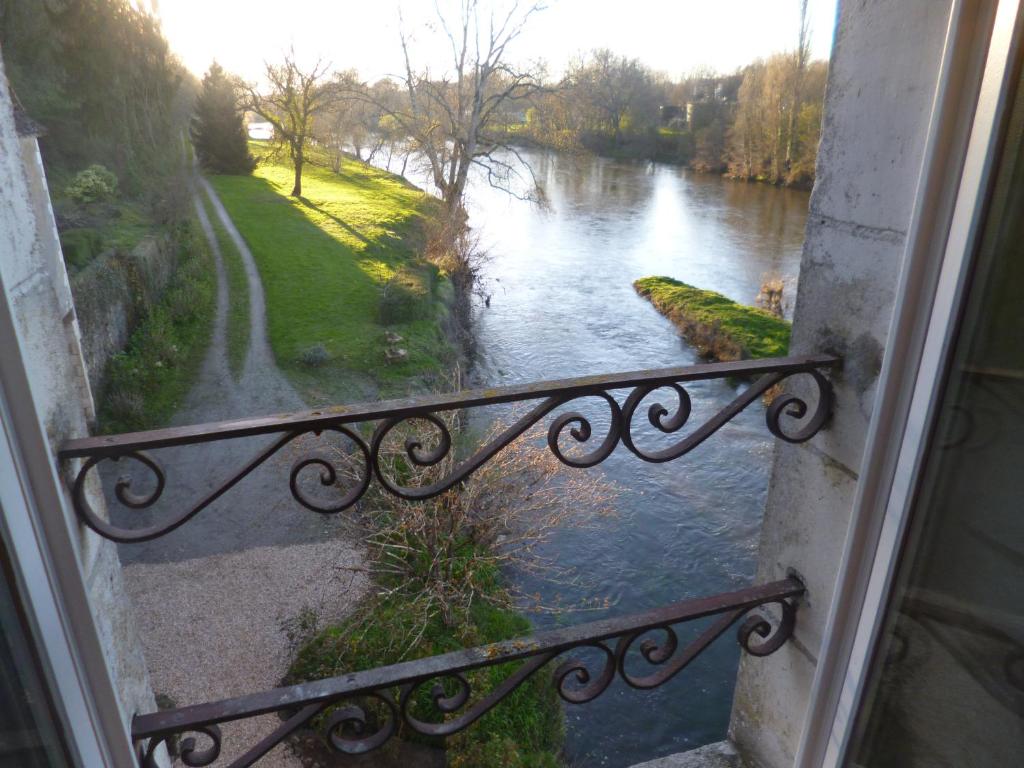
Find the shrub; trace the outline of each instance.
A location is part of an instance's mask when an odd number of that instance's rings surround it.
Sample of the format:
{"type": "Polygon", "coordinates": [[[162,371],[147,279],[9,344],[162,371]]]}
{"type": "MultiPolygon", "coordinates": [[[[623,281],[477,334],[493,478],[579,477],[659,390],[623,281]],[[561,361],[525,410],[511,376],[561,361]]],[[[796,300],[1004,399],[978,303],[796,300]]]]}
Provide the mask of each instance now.
{"type": "Polygon", "coordinates": [[[299,360],[303,365],[313,368],[321,367],[329,361],[330,357],[329,353],[324,344],[318,343],[304,349],[301,353],[299,360]]]}
{"type": "MultiPolygon", "coordinates": [[[[363,503],[363,517],[369,529],[367,544],[378,593],[340,624],[323,628],[298,651],[285,682],[298,683],[528,635],[532,626],[516,609],[526,596],[513,594],[502,578],[502,570],[513,565],[558,579],[566,577],[539,554],[538,546],[567,525],[583,526],[596,516],[610,512],[611,486],[570,472],[551,453],[537,448],[545,430],[539,429],[512,443],[457,488],[428,501],[410,502],[372,490],[363,503]]],[[[471,728],[443,742],[449,768],[489,768],[493,766],[556,768],[564,730],[561,706],[548,671],[533,674],[471,728]]],[[[384,437],[379,446],[379,470],[401,484],[420,488],[450,474],[456,466],[455,450],[428,467],[409,462],[408,445],[415,439],[428,451],[436,447],[438,435],[430,436],[413,420],[384,437]]],[[[515,661],[464,673],[476,696],[497,689],[523,662],[515,661]]],[[[431,697],[431,684],[422,684],[413,692],[409,707],[415,717],[436,722],[441,715],[431,697]]],[[[334,462],[346,482],[359,474],[359,462],[340,447],[334,462]]],[[[399,738],[442,747],[442,743],[400,725],[399,738]]],[[[367,719],[379,725],[387,716],[387,712],[367,699],[367,719]]],[[[441,416],[451,434],[459,434],[456,414],[441,416]]],[[[500,433],[504,425],[496,424],[485,442],[500,433]]]]}
{"type": "Polygon", "coordinates": [[[118,184],[117,177],[103,165],[94,164],[77,173],[65,189],[65,194],[74,201],[81,203],[88,203],[108,201],[116,197],[118,184]]]}
{"type": "Polygon", "coordinates": [[[404,268],[399,271],[383,285],[379,306],[379,322],[384,325],[391,325],[410,322],[415,320],[429,318],[433,310],[432,297],[434,283],[436,279],[436,267],[418,269],[404,268]]]}
{"type": "Polygon", "coordinates": [[[141,393],[134,389],[122,385],[111,390],[107,396],[105,405],[110,417],[122,423],[129,424],[143,423],[145,416],[145,401],[141,393]]]}

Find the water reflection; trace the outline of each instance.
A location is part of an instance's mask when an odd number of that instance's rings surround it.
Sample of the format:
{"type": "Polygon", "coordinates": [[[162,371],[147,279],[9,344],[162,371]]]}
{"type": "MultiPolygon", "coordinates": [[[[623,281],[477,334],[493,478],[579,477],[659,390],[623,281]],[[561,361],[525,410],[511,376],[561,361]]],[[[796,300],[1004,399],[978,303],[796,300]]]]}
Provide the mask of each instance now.
{"type": "MultiPolygon", "coordinates": [[[[486,274],[492,301],[477,312],[478,358],[471,374],[478,385],[497,385],[697,362],[692,350],[680,339],[674,327],[631,289],[633,279],[662,273],[752,304],[765,274],[787,278],[787,302],[794,298],[808,199],[807,193],[732,182],[667,166],[545,153],[526,153],[552,204],[545,211],[476,182],[470,193],[470,219],[492,256],[486,274]]],[[[550,601],[610,600],[610,608],[604,613],[532,617],[540,627],[651,608],[678,599],[744,587],[751,582],[772,447],[760,406],[742,414],[689,456],[665,465],[644,464],[621,447],[599,467],[585,471],[599,473],[622,488],[618,515],[594,528],[561,530],[542,553],[577,571],[579,584],[556,585],[521,575],[521,587],[550,601]]],[[[732,639],[724,637],[674,680],[655,691],[638,692],[617,681],[598,700],[580,707],[567,706],[570,764],[624,766],[724,738],[739,652],[732,639]]],[[[733,398],[736,385],[716,380],[691,387],[695,424],[733,398]]],[[[607,422],[607,407],[583,404],[579,409],[593,417],[597,440],[607,422]]],[[[673,408],[672,394],[663,393],[666,407],[673,408]]]]}

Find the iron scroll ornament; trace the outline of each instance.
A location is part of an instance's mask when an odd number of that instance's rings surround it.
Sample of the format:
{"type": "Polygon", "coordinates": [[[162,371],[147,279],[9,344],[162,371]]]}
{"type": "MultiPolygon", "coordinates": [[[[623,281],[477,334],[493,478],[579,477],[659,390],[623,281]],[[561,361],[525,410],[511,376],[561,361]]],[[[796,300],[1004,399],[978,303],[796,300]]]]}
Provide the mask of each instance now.
{"type": "Polygon", "coordinates": [[[271,713],[281,713],[283,722],[229,765],[233,768],[252,765],[289,736],[314,724],[327,745],[338,754],[355,756],[376,750],[392,739],[402,727],[426,736],[445,737],[465,730],[543,668],[563,657],[550,677],[557,693],[568,704],[586,704],[601,695],[617,677],[636,689],[653,689],[675,677],[716,640],[744,617],[736,636],[745,653],[762,657],[779,650],[794,632],[797,603],[805,589],[799,579],[789,579],[709,597],[686,600],[628,617],[601,620],[480,647],[215,702],[136,716],[131,729],[143,768],[155,768],[160,746],[178,738],[182,763],[188,766],[209,766],[221,757],[224,737],[220,725],[271,713]],[[475,698],[468,672],[510,662],[521,662],[499,685],[475,698]],[[679,641],[678,627],[704,618],[713,620],[685,645],[679,641]],[[597,662],[588,662],[577,654],[586,648],[596,653],[597,662]],[[425,702],[419,691],[427,691],[428,713],[415,710],[425,702]],[[631,668],[638,662],[646,667],[641,673],[631,668]],[[197,747],[197,736],[204,737],[205,747],[197,747]],[[763,609],[774,605],[778,617],[763,609]]]}
{"type": "Polygon", "coordinates": [[[121,543],[143,542],[163,536],[188,522],[292,442],[303,436],[337,435],[348,440],[360,469],[336,498],[325,500],[303,491],[303,477],[326,487],[341,486],[340,474],[330,457],[319,453],[307,453],[292,465],[289,475],[290,494],[305,508],[325,515],[350,509],[365,495],[375,478],[384,491],[410,501],[430,499],[462,483],[495,455],[555,411],[583,399],[596,398],[608,408],[608,420],[603,435],[596,435],[592,420],[577,410],[558,414],[547,428],[547,447],[562,463],[575,468],[590,468],[607,459],[620,443],[644,462],[659,463],[675,460],[695,449],[745,409],[791,377],[810,378],[816,398],[812,407],[804,396],[786,392],[777,395],[765,411],[767,429],[776,437],[791,444],[809,440],[826,424],[832,412],[833,396],[830,383],[819,369],[836,365],[836,358],[814,357],[714,364],[567,381],[339,409],[336,413],[285,416],[251,422],[235,422],[72,441],[61,450],[62,459],[84,458],[72,486],[72,504],[80,520],[102,537],[121,543]],[[113,487],[116,500],[131,511],[154,506],[167,488],[168,477],[159,463],[146,449],[230,439],[255,434],[276,434],[276,438],[196,503],[160,523],[140,528],[121,527],[101,517],[88,502],[88,474],[103,461],[134,461],[154,478],[150,491],[135,494],[130,476],[123,476],[113,487]],[[421,467],[435,466],[453,451],[452,434],[439,413],[491,404],[529,400],[540,401],[511,425],[458,464],[447,475],[421,487],[404,487],[388,476],[380,456],[385,439],[399,427],[424,423],[433,434],[433,446],[428,448],[428,435],[407,438],[403,451],[410,462],[421,467]],[[642,403],[652,399],[646,413],[648,423],[665,436],[679,435],[692,418],[691,398],[683,384],[689,381],[760,374],[727,405],[666,448],[647,449],[634,438],[642,403]],[[674,413],[653,396],[661,389],[672,393],[677,401],[674,413]],[[369,423],[377,425],[368,441],[357,427],[369,423]],[[629,388],[622,406],[610,392],[629,388]],[[566,445],[585,449],[573,454],[566,445]]]}

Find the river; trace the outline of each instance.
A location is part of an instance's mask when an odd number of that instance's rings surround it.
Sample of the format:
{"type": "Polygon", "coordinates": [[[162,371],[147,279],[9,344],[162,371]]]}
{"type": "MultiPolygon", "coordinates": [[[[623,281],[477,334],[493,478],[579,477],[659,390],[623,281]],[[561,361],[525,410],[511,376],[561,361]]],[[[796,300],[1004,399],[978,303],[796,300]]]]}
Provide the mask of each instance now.
{"type": "MultiPolygon", "coordinates": [[[[516,199],[476,179],[469,192],[470,223],[491,255],[483,274],[491,305],[479,307],[476,315],[477,354],[469,377],[473,385],[492,386],[695,363],[697,357],[672,325],[632,290],[632,280],[646,275],[666,275],[753,304],[764,275],[785,277],[787,302],[794,298],[809,196],[805,192],[734,182],[669,166],[529,151],[525,155],[551,202],[547,210],[516,199]]],[[[551,603],[609,602],[606,611],[530,616],[538,628],[639,611],[674,601],[748,586],[754,574],[757,542],[773,448],[760,406],[740,415],[700,448],[678,461],[657,465],[641,462],[621,445],[605,463],[587,471],[605,477],[618,487],[617,514],[585,528],[566,527],[547,543],[542,554],[575,571],[580,582],[565,585],[520,574],[518,587],[551,603]]],[[[622,767],[724,738],[727,726],[739,652],[733,634],[723,637],[675,679],[653,691],[635,691],[618,680],[596,701],[581,706],[567,705],[567,755],[571,765],[622,767]]],[[[716,380],[690,386],[695,424],[733,398],[739,384],[716,380]]],[[[596,402],[580,409],[593,417],[596,440],[601,440],[608,413],[596,402]]],[[[676,400],[669,394],[660,399],[671,411],[676,400]]]]}

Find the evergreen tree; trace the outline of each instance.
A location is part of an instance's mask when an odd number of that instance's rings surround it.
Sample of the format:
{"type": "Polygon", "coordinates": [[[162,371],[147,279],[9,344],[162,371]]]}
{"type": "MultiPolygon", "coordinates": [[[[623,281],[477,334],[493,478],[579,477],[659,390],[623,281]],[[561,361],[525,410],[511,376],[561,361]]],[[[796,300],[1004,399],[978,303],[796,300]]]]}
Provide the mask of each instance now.
{"type": "Polygon", "coordinates": [[[255,161],[248,150],[246,129],[243,124],[243,114],[239,107],[235,86],[230,78],[215,61],[204,77],[201,90],[196,99],[195,110],[191,123],[191,137],[199,161],[203,168],[217,173],[248,174],[255,168],[255,161]]]}

